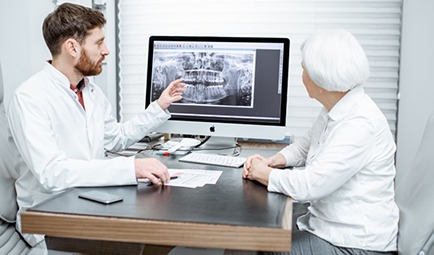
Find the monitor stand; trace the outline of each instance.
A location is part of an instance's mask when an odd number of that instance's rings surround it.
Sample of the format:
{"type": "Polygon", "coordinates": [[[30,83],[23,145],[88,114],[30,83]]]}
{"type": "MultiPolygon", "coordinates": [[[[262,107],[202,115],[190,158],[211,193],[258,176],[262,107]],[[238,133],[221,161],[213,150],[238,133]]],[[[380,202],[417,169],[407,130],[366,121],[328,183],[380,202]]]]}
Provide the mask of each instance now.
{"type": "Polygon", "coordinates": [[[205,143],[196,149],[202,153],[222,154],[229,155],[233,155],[236,149],[236,138],[230,137],[217,137],[211,136],[208,141],[205,142],[205,143]]]}

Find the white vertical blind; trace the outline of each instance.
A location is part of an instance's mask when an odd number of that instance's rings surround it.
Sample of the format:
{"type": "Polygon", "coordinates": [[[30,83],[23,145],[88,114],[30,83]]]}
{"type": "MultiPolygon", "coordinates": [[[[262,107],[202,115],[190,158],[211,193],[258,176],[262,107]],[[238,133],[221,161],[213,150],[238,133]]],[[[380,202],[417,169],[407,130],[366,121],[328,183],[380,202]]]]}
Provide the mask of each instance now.
{"type": "Polygon", "coordinates": [[[319,30],[337,28],[348,30],[360,41],[368,56],[371,68],[371,77],[364,85],[366,91],[380,107],[388,119],[392,132],[396,131],[400,37],[402,4],[402,0],[337,0],[333,1],[319,0],[189,0],[182,1],[167,0],[121,0],[118,7],[119,51],[120,102],[119,107],[122,120],[130,119],[143,108],[146,75],[148,40],[151,35],[240,36],[273,37],[287,37],[291,40],[290,59],[290,73],[288,93],[287,128],[287,135],[302,136],[312,124],[321,107],[319,103],[309,98],[301,79],[302,70],[300,64],[301,60],[300,45],[307,36],[319,30]]]}

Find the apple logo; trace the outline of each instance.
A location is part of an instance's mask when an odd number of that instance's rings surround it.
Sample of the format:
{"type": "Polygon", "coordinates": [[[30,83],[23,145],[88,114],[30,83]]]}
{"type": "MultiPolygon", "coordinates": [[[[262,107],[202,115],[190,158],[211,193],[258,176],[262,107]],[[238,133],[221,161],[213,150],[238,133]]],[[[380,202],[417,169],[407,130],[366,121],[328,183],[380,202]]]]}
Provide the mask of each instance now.
{"type": "Polygon", "coordinates": [[[210,127],[210,132],[215,132],[215,128],[214,125],[210,127]]]}

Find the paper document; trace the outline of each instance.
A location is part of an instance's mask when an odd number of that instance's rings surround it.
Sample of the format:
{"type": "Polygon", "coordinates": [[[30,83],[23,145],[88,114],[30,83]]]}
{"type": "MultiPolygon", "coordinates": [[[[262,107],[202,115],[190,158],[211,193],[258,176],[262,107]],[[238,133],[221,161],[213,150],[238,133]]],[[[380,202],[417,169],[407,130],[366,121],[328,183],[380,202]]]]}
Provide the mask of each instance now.
{"type": "Polygon", "coordinates": [[[222,171],[201,170],[195,169],[169,169],[170,176],[178,176],[178,178],[169,181],[168,186],[186,187],[191,188],[202,187],[206,184],[216,184],[218,180],[222,173],[222,171]]]}
{"type": "MultiPolygon", "coordinates": [[[[222,173],[222,171],[201,170],[195,169],[169,169],[169,173],[172,179],[164,185],[171,186],[184,187],[191,188],[202,187],[206,184],[216,184],[218,180],[222,173]]],[[[149,178],[138,178],[138,182],[150,183],[149,178]]]]}

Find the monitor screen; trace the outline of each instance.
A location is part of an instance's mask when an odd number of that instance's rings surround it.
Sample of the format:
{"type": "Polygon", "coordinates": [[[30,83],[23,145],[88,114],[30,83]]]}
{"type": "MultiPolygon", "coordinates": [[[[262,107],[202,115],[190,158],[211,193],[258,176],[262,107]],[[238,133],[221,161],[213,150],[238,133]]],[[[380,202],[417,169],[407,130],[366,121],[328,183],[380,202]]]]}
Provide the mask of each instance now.
{"type": "Polygon", "coordinates": [[[162,91],[175,79],[182,79],[187,85],[182,100],[174,103],[168,108],[172,116],[169,121],[161,126],[157,131],[170,133],[245,138],[276,139],[283,139],[285,135],[288,79],[289,39],[285,38],[205,37],[175,36],[151,36],[149,43],[146,97],[145,101],[147,106],[159,97],[162,91]]]}

